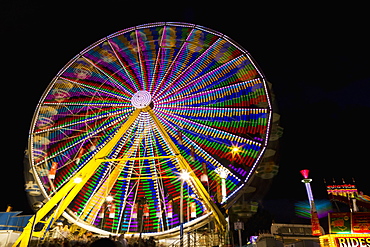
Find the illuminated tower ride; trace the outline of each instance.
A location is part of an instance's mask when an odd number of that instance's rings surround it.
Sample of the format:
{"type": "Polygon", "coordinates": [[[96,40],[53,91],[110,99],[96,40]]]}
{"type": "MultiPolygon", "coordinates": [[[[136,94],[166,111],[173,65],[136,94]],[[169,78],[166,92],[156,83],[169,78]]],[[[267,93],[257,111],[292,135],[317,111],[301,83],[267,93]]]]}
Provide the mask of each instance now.
{"type": "Polygon", "coordinates": [[[311,215],[312,235],[315,236],[321,236],[322,234],[321,228],[319,222],[319,220],[314,200],[310,183],[313,180],[309,178],[308,179],[309,171],[310,170],[301,170],[300,172],[304,178],[302,181],[305,185],[308,197],[310,207],[311,215]]]}
{"type": "MultiPolygon", "coordinates": [[[[181,223],[186,230],[204,225],[212,220],[220,231],[224,231],[226,222],[215,201],[225,208],[249,183],[261,161],[269,142],[272,118],[272,109],[269,88],[264,76],[248,52],[224,34],[204,27],[186,23],[161,22],[137,26],[119,31],[96,42],[82,51],[64,66],[50,83],[39,101],[30,128],[28,150],[29,166],[26,170],[32,174],[32,181],[25,181],[39,186],[40,192],[35,200],[45,204],[31,220],[22,237],[30,236],[31,224],[44,223],[44,231],[61,215],[81,228],[103,235],[124,233],[159,237],[178,234],[181,223]],[[179,174],[184,170],[189,173],[190,179],[182,180],[179,174]],[[181,213],[179,204],[184,207],[181,213]]],[[[44,232],[32,234],[43,237],[44,232]]]]}

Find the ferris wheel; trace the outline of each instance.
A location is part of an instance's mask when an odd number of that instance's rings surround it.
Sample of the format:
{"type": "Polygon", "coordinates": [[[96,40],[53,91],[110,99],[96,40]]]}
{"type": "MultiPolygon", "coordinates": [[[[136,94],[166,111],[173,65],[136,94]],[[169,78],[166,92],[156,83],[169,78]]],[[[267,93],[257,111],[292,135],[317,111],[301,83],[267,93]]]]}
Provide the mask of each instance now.
{"type": "Polygon", "coordinates": [[[248,52],[228,37],[216,31],[200,26],[185,23],[163,22],[137,26],[123,30],[101,39],[85,49],[67,63],[51,82],[42,96],[35,112],[29,134],[29,161],[32,175],[47,202],[44,215],[59,215],[63,212],[87,229],[101,233],[118,234],[123,232],[156,234],[176,229],[182,220],[187,224],[192,225],[213,217],[223,223],[216,204],[226,205],[250,179],[258,165],[267,145],[272,112],[267,82],[248,52]],[[182,174],[188,174],[190,179],[183,179],[182,174]]]}

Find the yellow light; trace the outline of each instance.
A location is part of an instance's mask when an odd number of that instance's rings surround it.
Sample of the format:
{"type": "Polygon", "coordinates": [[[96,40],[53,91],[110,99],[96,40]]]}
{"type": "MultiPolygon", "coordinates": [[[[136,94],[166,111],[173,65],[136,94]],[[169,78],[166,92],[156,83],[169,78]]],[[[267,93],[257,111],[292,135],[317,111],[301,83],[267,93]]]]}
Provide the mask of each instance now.
{"type": "Polygon", "coordinates": [[[235,153],[239,152],[240,151],[239,147],[232,147],[232,152],[235,153]]]}
{"type": "MultiPolygon", "coordinates": [[[[359,238],[363,238],[364,239],[369,238],[369,234],[328,234],[319,237],[320,242],[320,246],[337,247],[340,245],[337,245],[338,238],[354,238],[355,240],[359,238]]],[[[349,247],[354,246],[359,246],[357,245],[348,245],[349,247]]],[[[345,244],[344,246],[346,246],[345,244]]],[[[364,246],[366,246],[365,244],[364,246]]]]}

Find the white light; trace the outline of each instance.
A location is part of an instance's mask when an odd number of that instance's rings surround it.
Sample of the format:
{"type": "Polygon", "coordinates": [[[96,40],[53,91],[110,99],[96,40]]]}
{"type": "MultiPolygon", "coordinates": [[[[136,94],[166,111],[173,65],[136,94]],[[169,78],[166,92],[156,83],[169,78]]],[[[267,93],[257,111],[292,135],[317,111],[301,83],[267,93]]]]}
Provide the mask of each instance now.
{"type": "Polygon", "coordinates": [[[219,174],[220,178],[225,179],[226,179],[228,174],[226,173],[228,172],[222,169],[219,174]]]}
{"type": "Polygon", "coordinates": [[[132,96],[131,101],[132,106],[133,106],[138,109],[142,109],[146,107],[151,103],[152,99],[150,93],[146,91],[138,91],[132,96]]]}
{"type": "Polygon", "coordinates": [[[190,176],[190,175],[186,170],[182,170],[182,172],[180,174],[180,179],[184,181],[185,181],[189,180],[190,176]]]}
{"type": "Polygon", "coordinates": [[[82,178],[81,177],[77,177],[74,179],[74,183],[81,183],[82,182],[82,178]]]}
{"type": "Polygon", "coordinates": [[[217,167],[215,170],[215,172],[221,177],[219,178],[226,179],[227,177],[230,173],[230,172],[227,168],[223,167],[217,167]]]}
{"type": "Polygon", "coordinates": [[[106,201],[108,202],[112,202],[113,200],[113,196],[110,195],[106,197],[106,201]]]}

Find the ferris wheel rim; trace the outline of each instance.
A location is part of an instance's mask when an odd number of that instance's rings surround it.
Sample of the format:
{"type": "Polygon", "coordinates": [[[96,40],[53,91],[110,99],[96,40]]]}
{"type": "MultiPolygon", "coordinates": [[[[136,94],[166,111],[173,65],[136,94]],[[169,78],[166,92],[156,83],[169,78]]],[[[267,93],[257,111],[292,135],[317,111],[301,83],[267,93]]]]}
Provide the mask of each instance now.
{"type": "MultiPolygon", "coordinates": [[[[268,107],[255,109],[266,109],[267,119],[271,119],[271,106],[265,79],[261,71],[257,67],[254,61],[246,50],[224,35],[220,33],[204,27],[196,25],[183,23],[167,22],[164,23],[160,22],[137,26],[133,28],[125,29],[101,39],[85,49],[64,66],[63,68],[52,81],[43,95],[38,106],[32,121],[30,133],[29,146],[32,159],[32,168],[34,173],[37,174],[37,165],[42,163],[42,162],[34,164],[33,158],[35,145],[33,139],[39,132],[34,132],[35,126],[40,120],[36,118],[40,115],[41,107],[45,106],[44,102],[50,94],[58,80],[72,81],[62,75],[76,62],[86,54],[99,45],[128,32],[136,31],[146,28],[165,26],[182,27],[188,27],[194,30],[211,33],[221,39],[225,40],[242,52],[242,56],[246,56],[254,67],[259,75],[259,77],[266,93],[268,107]]],[[[128,116],[129,112],[133,112],[133,108],[147,107],[152,101],[164,99],[150,95],[152,94],[145,90],[140,90],[131,92],[128,90],[116,96],[122,99],[127,99],[127,103],[117,102],[116,107],[126,107],[126,114],[122,113],[122,116],[128,116]],[[132,102],[134,95],[139,96],[146,96],[143,104],[142,101],[132,102]],[[129,101],[131,96],[131,104],[129,101]]],[[[258,164],[258,161],[266,148],[268,137],[266,137],[260,145],[260,141],[252,140],[250,142],[261,146],[260,152],[248,175],[240,186],[235,189],[234,194],[238,191],[253,173],[253,171],[258,164]]],[[[51,194],[46,191],[44,187],[44,183],[37,175],[35,176],[45,197],[49,197],[51,194]]],[[[153,110],[157,112],[163,111],[163,105],[155,102],[153,110]]],[[[107,94],[107,90],[102,87],[97,89],[104,95],[107,94]]],[[[190,146],[190,140],[185,136],[185,140],[188,146],[190,146]]],[[[74,106],[73,103],[67,104],[66,102],[65,105],[70,107],[74,106]]],[[[167,97],[172,97],[171,93],[167,93],[167,97]]],[[[207,127],[203,124],[203,128],[207,131],[207,127]]],[[[268,123],[266,136],[268,136],[268,123]]],[[[119,123],[120,119],[116,119],[116,122],[119,123]]],[[[78,82],[72,82],[77,85],[78,85],[78,82]]],[[[202,59],[198,57],[198,62],[202,59]]],[[[202,78],[198,78],[197,80],[202,80],[202,78]]],[[[181,73],[178,77],[182,77],[181,73]]],[[[86,136],[86,140],[90,137],[86,136]]],[[[203,79],[207,77],[204,75],[203,79]]],[[[112,91],[110,95],[113,95],[112,91]]],[[[180,117],[178,121],[182,119],[180,117]]]]}

